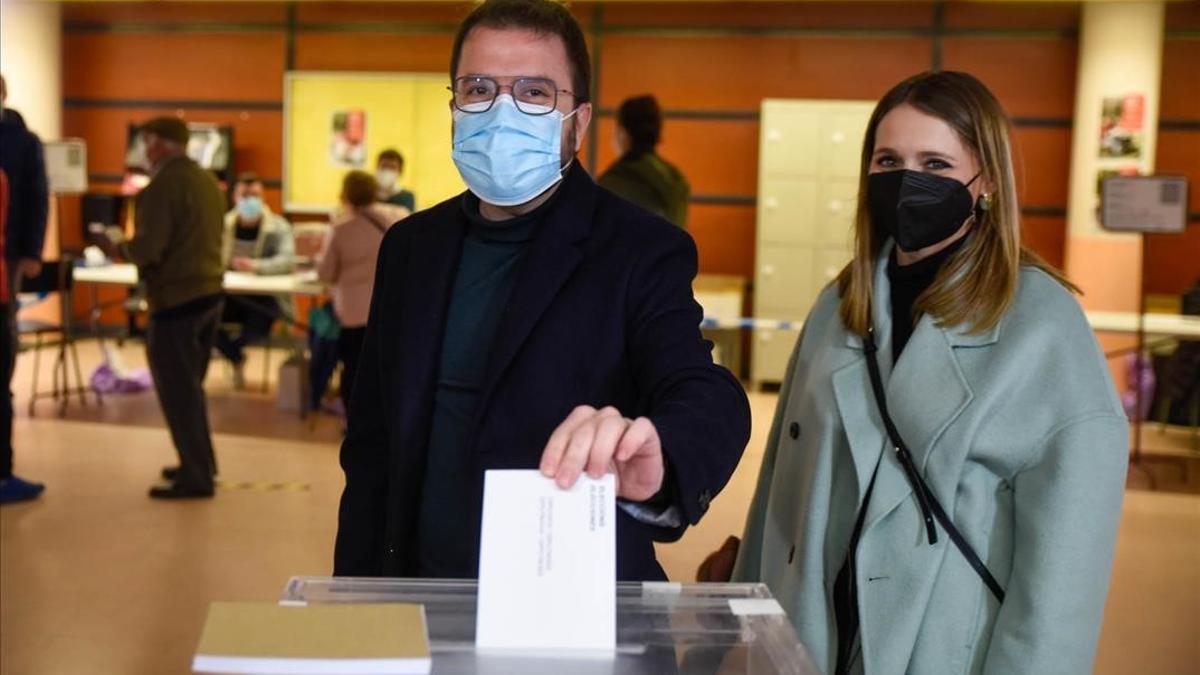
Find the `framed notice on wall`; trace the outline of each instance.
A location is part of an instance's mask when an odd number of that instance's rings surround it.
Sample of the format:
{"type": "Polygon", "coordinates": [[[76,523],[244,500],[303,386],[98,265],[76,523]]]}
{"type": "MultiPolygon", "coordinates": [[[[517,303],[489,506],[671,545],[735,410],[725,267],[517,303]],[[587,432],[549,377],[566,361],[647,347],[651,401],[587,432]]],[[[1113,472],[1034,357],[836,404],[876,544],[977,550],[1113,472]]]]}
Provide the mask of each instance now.
{"type": "Polygon", "coordinates": [[[1102,180],[1100,218],[1102,226],[1107,230],[1121,232],[1166,233],[1182,233],[1187,227],[1188,179],[1182,176],[1109,176],[1102,180]]]}
{"type": "Polygon", "coordinates": [[[49,190],[54,194],[79,194],[87,192],[88,187],[86,143],[81,139],[66,139],[44,142],[44,158],[49,190]]]}

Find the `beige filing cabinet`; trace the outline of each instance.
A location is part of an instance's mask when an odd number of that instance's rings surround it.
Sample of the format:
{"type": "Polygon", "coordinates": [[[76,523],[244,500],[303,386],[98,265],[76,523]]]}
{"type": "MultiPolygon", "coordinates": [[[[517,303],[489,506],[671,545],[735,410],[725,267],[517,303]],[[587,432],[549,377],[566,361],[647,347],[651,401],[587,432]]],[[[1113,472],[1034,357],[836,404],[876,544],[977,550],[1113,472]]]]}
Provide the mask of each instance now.
{"type": "Polygon", "coordinates": [[[835,277],[851,256],[863,135],[875,103],[869,101],[765,100],[762,105],[761,117],[754,314],[755,318],[794,321],[796,328],[755,328],[750,376],[753,384],[780,383],[799,333],[799,327],[823,287],[835,277]]]}

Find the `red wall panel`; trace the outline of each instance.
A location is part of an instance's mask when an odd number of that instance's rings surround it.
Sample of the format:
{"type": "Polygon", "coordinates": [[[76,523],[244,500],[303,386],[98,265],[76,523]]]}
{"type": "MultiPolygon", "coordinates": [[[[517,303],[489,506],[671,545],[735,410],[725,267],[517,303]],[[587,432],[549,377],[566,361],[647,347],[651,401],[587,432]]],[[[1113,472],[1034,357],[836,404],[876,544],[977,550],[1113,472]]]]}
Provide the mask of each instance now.
{"type": "Polygon", "coordinates": [[[279,101],[282,95],[282,75],[284,67],[284,35],[279,33],[68,33],[64,35],[63,87],[66,98],[169,99],[279,101]]]}
{"type": "Polygon", "coordinates": [[[477,4],[472,2],[298,2],[296,6],[297,21],[301,23],[360,23],[378,21],[412,24],[455,24],[462,20],[477,4]]]}
{"type": "Polygon", "coordinates": [[[447,33],[386,34],[382,33],[341,33],[301,32],[296,37],[296,70],[389,71],[447,73],[447,77],[454,35],[447,33]]]}
{"type": "Polygon", "coordinates": [[[892,86],[910,75],[930,68],[931,41],[918,38],[802,38],[771,37],[659,37],[614,35],[605,37],[602,46],[600,101],[604,106],[615,106],[625,97],[649,92],[655,94],[665,108],[690,109],[758,110],[763,98],[877,99],[892,86]]]}
{"type": "Polygon", "coordinates": [[[1078,46],[1076,40],[1056,39],[1019,39],[1007,38],[951,37],[944,40],[943,67],[948,70],[963,70],[975,75],[994,93],[1011,116],[1069,118],[1073,116],[1076,67],[1078,46]]]}
{"type": "Polygon", "coordinates": [[[1200,223],[1192,223],[1183,234],[1153,234],[1144,236],[1145,267],[1143,277],[1144,290],[1148,294],[1171,295],[1179,295],[1200,281],[1200,223]]]}
{"type": "Polygon", "coordinates": [[[1070,128],[1045,127],[1016,128],[1013,139],[1015,168],[1019,202],[1026,206],[1055,206],[1066,207],[1069,191],[1070,154],[1072,133],[1070,128]]]}
{"type": "Polygon", "coordinates": [[[1162,68],[1160,116],[1164,119],[1200,119],[1200,40],[1166,39],[1164,43],[1162,68]]]}
{"type": "Polygon", "coordinates": [[[1021,239],[1023,244],[1055,266],[1061,269],[1065,260],[1066,220],[1061,217],[1030,216],[1022,218],[1021,227],[1021,239]]]}
{"type": "Polygon", "coordinates": [[[132,22],[171,22],[175,23],[194,22],[283,22],[286,16],[285,4],[280,2],[174,2],[153,1],[145,2],[63,2],[63,17],[65,21],[99,22],[127,21],[132,22]]]}
{"type": "Polygon", "coordinates": [[[1187,176],[1190,184],[1189,207],[1192,212],[1200,212],[1200,130],[1159,130],[1156,156],[1157,172],[1168,174],[1179,174],[1187,176]]]}
{"type": "Polygon", "coordinates": [[[688,227],[697,244],[699,256],[699,269],[701,273],[741,275],[753,279],[755,240],[755,208],[751,206],[721,206],[692,204],[689,210],[688,227]]]}
{"type": "Polygon", "coordinates": [[[719,2],[680,3],[676,2],[639,3],[625,2],[609,3],[604,6],[604,21],[607,26],[719,26],[765,26],[773,28],[915,28],[932,26],[933,2],[875,2],[739,2],[735,7],[719,2]]]}
{"type": "Polygon", "coordinates": [[[1056,29],[1069,30],[1078,28],[1080,15],[1079,2],[948,2],[944,5],[944,24],[950,28],[993,29],[1056,29]]]}

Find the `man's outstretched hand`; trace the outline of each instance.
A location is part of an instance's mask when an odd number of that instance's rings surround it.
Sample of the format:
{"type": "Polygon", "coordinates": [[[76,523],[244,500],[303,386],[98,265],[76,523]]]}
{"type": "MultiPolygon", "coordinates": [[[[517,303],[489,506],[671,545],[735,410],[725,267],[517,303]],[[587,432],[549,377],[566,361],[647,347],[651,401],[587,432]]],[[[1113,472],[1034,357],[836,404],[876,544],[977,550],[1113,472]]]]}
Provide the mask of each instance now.
{"type": "Polygon", "coordinates": [[[617,476],[618,496],[630,501],[639,502],[649,499],[661,489],[666,474],[660,438],[654,424],[648,418],[627,419],[614,406],[597,410],[590,406],[578,406],[552,434],[543,452],[540,469],[545,476],[553,478],[563,490],[572,487],[584,471],[592,478],[600,478],[611,469],[617,476]]]}

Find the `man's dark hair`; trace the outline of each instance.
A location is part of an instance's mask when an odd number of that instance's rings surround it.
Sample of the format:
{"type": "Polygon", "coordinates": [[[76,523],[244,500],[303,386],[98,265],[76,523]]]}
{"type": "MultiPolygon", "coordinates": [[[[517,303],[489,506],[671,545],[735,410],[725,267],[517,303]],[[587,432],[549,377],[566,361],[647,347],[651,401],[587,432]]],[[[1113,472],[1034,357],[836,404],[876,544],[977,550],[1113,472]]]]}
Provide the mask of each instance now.
{"type": "Polygon", "coordinates": [[[235,185],[243,184],[248,186],[255,184],[261,184],[263,181],[256,172],[250,171],[247,171],[237,174],[235,185]]]}
{"type": "Polygon", "coordinates": [[[376,164],[385,160],[396,161],[403,169],[404,165],[404,158],[400,152],[393,148],[389,148],[380,152],[377,157],[376,164]]]}
{"type": "Polygon", "coordinates": [[[660,141],[662,125],[662,112],[655,98],[651,95],[643,95],[627,99],[620,104],[618,111],[618,123],[629,135],[631,142],[631,151],[636,153],[651,152],[660,141]]]}
{"type": "Polygon", "coordinates": [[[575,19],[564,5],[550,0],[487,0],[472,11],[462,22],[455,37],[450,66],[450,77],[452,82],[456,76],[464,42],[468,34],[476,27],[484,27],[496,29],[526,29],[541,35],[551,35],[562,39],[572,72],[571,88],[577,105],[590,101],[591,74],[589,54],[583,32],[575,19]]]}

